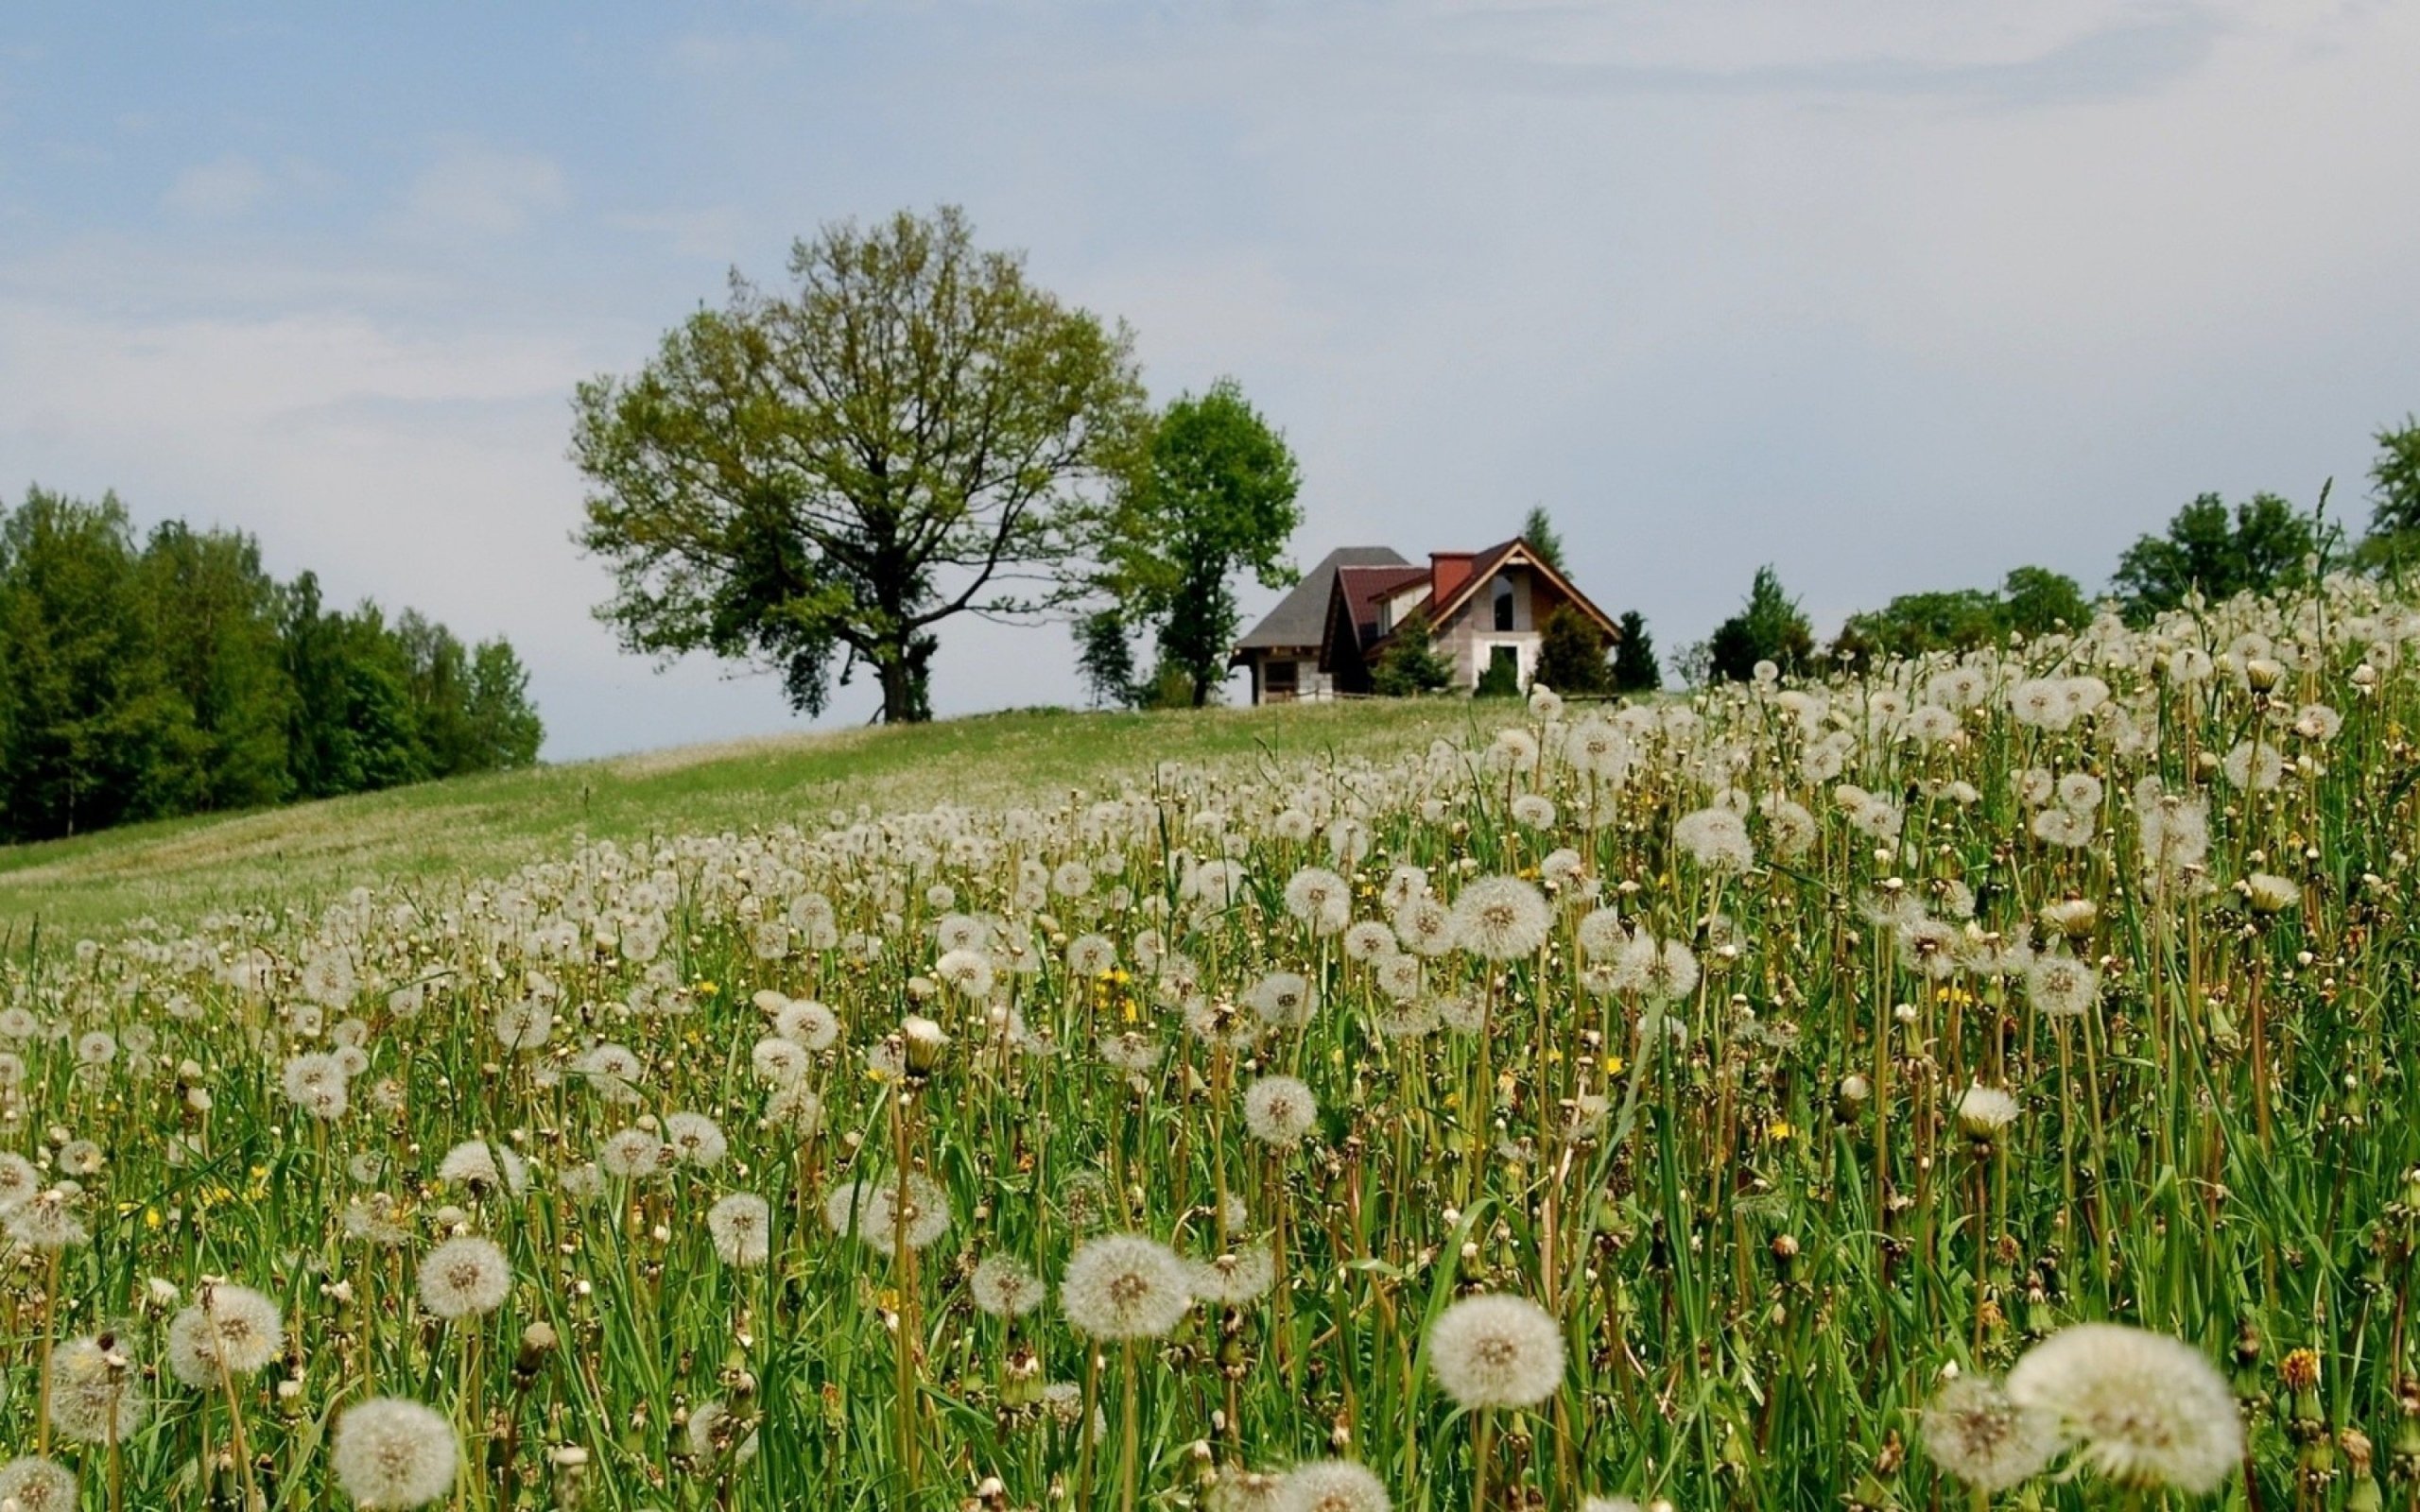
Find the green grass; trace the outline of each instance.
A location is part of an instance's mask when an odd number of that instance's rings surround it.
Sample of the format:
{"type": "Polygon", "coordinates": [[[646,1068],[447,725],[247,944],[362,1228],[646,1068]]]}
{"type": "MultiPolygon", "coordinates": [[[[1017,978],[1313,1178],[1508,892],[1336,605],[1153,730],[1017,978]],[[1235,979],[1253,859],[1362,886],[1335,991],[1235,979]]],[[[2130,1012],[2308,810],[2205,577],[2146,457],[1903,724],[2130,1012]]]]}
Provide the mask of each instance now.
{"type": "Polygon", "coordinates": [[[263,812],[153,822],[46,844],[0,848],[0,936],[102,931],[144,915],[188,919],[206,911],[264,904],[313,906],[359,885],[493,874],[563,851],[575,835],[620,839],[822,820],[835,808],[893,810],[948,802],[1001,804],[1145,781],[1159,761],[1231,765],[1264,759],[1291,763],[1318,755],[1389,752],[1508,716],[1518,708],[1437,699],[1143,713],[1025,711],[906,727],[782,735],[447,781],[263,812]]]}
{"type": "MultiPolygon", "coordinates": [[[[2410,1508],[2420,1486],[2420,1091],[2412,852],[2420,661],[2385,657],[2357,598],[2332,639],[2255,678],[2178,676],[2159,642],[2100,648],[2112,685],[2066,679],[2071,646],[2031,642],[1976,689],[1946,678],[1927,719],[1841,684],[1827,713],[1737,688],[1584,737],[1507,706],[1378,706],[1151,718],[1028,715],[617,763],[330,806],[278,857],[222,860],[218,889],[257,888],[279,911],[68,952],[0,952],[0,1458],[43,1451],[81,1476],[80,1512],[199,1505],[314,1512],[350,1505],[328,1429],[372,1394],[426,1403],[467,1447],[461,1512],[557,1505],[596,1512],[959,1512],[989,1476],[1013,1509],[1269,1512],[1246,1477],[1342,1452],[1389,1486],[1396,1512],[1575,1512],[1590,1493],[1694,1508],[2213,1508],[2222,1512],[2410,1508]],[[1250,1277],[1138,1330],[1077,1262],[1108,1230],[1250,1277]],[[215,1276],[258,1289],[283,1311],[286,1350],[211,1379],[171,1320],[215,1276]],[[1471,1292],[1530,1298],[1552,1314],[1515,1387],[1439,1321],[1471,1292]],[[496,1245],[513,1278],[492,1312],[440,1319],[420,1266],[465,1232],[496,1245]],[[2014,1405],[1928,1415],[1951,1373],[2003,1379],[2073,1450],[2003,1432],[2014,1405]],[[1400,756],[1455,728],[1486,752],[1305,776],[1305,754],[1400,756]],[[1049,1298],[1013,1321],[981,1310],[986,1263],[1024,1265],[1049,1298]],[[884,819],[845,833],[714,832],[862,805],[884,819]],[[551,862],[503,889],[413,885],[532,854],[551,862]],[[109,1446],[95,1391],[140,1389],[152,1410],[109,1446]],[[1172,756],[1197,769],[1132,803],[1087,803],[1172,756]],[[852,1188],[906,1175],[912,1198],[869,1230],[852,1188]],[[588,833],[679,836],[647,855],[566,843],[588,833]],[[129,1376],[112,1385],[76,1340],[108,1329],[129,1376]],[[684,1158],[659,1167],[650,1140],[687,1129],[684,1158]],[[312,907],[358,878],[367,906],[312,907]],[[1973,1497],[1956,1471],[2021,1485],[1973,1497]],[[752,1250],[729,1226],[758,1198],[752,1250]]],[[[187,825],[51,852],[147,900],[226,835],[187,825]]],[[[2230,620],[2159,632],[2209,644],[2290,629],[2283,613],[2237,605],[2230,620]]]]}

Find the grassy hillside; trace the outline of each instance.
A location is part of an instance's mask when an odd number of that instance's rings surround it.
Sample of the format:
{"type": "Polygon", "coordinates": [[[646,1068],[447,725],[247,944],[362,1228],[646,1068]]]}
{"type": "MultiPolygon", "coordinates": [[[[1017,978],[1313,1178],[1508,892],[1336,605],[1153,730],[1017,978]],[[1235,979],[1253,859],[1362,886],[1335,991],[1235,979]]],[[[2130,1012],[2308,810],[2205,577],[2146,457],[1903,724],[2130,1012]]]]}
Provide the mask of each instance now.
{"type": "Polygon", "coordinates": [[[1469,725],[1489,711],[1448,699],[1156,713],[1010,713],[907,728],[802,733],[443,782],[253,814],[165,821],[36,846],[0,847],[0,937],[22,943],[29,928],[85,933],[147,914],[179,916],[268,901],[319,901],[374,879],[491,873],[560,850],[577,833],[614,838],[819,819],[836,807],[898,808],[942,801],[998,801],[1071,787],[1096,789],[1147,774],[1155,762],[1223,763],[1394,750],[1469,725]]]}

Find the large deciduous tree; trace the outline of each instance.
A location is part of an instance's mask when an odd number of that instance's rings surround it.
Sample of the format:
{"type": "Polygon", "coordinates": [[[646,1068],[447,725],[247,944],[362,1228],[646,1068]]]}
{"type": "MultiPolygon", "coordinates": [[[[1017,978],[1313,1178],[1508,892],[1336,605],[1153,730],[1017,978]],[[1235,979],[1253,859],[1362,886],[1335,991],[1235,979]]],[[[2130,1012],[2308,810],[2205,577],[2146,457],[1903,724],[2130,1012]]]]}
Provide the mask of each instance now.
{"type": "Polygon", "coordinates": [[[2144,535],[2123,552],[2112,584],[2123,600],[2128,619],[2137,625],[2182,604],[2189,592],[2215,603],[2246,592],[2264,594],[2302,580],[2306,559],[2317,550],[2322,539],[2318,521],[2277,495],[2263,492],[2229,510],[2218,493],[2204,493],[2174,514],[2164,536],[2144,535]]]}
{"type": "Polygon", "coordinates": [[[871,230],[842,222],[793,247],[788,292],[769,294],[734,274],[726,307],[700,311],[666,335],[656,356],[632,377],[600,377],[579,387],[572,455],[591,483],[579,542],[612,565],[617,593],[597,611],[630,648],[669,658],[699,649],[778,670],[795,709],[821,712],[836,655],[842,682],[861,664],[879,678],[885,721],[925,719],[936,626],[961,612],[1014,621],[1060,610],[1090,581],[1104,508],[1098,484],[1129,464],[1144,400],[1128,334],[1029,284],[1020,254],[978,249],[964,214],[946,206],[928,218],[903,212],[871,230]]]}
{"type": "MultiPolygon", "coordinates": [[[[1182,395],[1158,418],[1125,486],[1105,579],[1116,607],[1085,622],[1088,637],[1104,635],[1096,626],[1115,622],[1156,628],[1161,668],[1183,677],[1190,704],[1201,708],[1225,676],[1227,656],[1241,622],[1231,580],[1247,570],[1265,587],[1284,587],[1297,579],[1283,551],[1301,520],[1299,468],[1282,435],[1268,424],[1231,378],[1220,378],[1202,396],[1182,395]]],[[[1084,637],[1087,676],[1106,652],[1084,637]]]]}

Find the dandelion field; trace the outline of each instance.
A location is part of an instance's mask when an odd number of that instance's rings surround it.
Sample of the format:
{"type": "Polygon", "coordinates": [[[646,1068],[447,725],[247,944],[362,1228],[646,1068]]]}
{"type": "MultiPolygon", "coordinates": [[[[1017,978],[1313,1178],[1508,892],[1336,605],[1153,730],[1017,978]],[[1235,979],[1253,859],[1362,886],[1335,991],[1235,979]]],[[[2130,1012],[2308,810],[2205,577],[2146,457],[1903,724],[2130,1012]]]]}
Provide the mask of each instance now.
{"type": "Polygon", "coordinates": [[[2238,601],[1969,659],[1862,667],[1821,686],[1760,683],[1636,707],[1503,704],[1500,733],[1256,768],[1137,767],[1124,784],[994,803],[849,810],[772,827],[586,843],[487,880],[363,888],[320,906],[202,915],[9,960],[0,980],[1,1496],[26,1512],[62,1507],[1442,1508],[2413,1505],[2420,1493],[2420,1366],[2408,1314],[2420,1193],[2410,868],[2420,820],[2420,613],[2348,578],[2290,602],[2238,601]]]}

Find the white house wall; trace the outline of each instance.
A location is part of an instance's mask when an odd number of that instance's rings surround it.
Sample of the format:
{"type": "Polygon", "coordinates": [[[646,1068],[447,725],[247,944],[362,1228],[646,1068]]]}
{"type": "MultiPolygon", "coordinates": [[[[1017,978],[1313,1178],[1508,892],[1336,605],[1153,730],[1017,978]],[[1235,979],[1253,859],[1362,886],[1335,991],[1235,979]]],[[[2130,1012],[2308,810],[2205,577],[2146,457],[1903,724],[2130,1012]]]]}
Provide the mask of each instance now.
{"type": "Polygon", "coordinates": [[[1457,688],[1466,691],[1475,687],[1497,645],[1510,646],[1515,650],[1520,683],[1526,688],[1534,677],[1542,642],[1531,611],[1530,573],[1517,567],[1506,574],[1512,588],[1513,630],[1495,630],[1495,592],[1493,582],[1481,586],[1439,629],[1435,639],[1439,650],[1452,660],[1457,688]]]}

